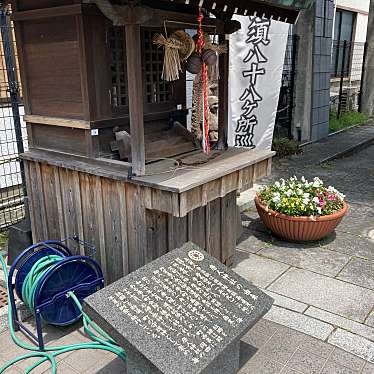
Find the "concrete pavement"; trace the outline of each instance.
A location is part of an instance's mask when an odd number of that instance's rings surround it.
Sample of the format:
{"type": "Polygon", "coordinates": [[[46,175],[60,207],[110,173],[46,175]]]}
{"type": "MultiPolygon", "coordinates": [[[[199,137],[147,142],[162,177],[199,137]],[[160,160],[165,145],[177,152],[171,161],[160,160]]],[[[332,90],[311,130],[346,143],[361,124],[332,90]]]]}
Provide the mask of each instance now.
{"type": "Polygon", "coordinates": [[[271,180],[294,175],[310,178],[320,176],[326,183],[334,186],[346,194],[350,207],[348,214],[336,231],[329,237],[317,243],[289,243],[272,236],[261,223],[253,205],[243,213],[244,233],[239,243],[234,269],[270,294],[275,300],[275,305],[266,317],[269,320],[302,332],[333,345],[364,359],[374,363],[374,167],[374,145],[356,154],[318,166],[319,153],[301,155],[276,161],[271,180]]]}

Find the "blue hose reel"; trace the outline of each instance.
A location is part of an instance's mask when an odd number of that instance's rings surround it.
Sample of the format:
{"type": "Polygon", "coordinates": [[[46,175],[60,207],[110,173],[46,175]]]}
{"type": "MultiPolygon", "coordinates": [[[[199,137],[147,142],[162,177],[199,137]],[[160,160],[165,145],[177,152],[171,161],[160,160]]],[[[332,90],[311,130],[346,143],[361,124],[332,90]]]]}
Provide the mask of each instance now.
{"type": "MultiPolygon", "coordinates": [[[[61,241],[44,241],[31,246],[24,250],[15,260],[10,269],[8,278],[9,300],[12,308],[14,325],[27,335],[43,350],[44,346],[42,331],[42,320],[49,324],[57,326],[66,326],[72,324],[81,318],[81,312],[71,298],[66,296],[69,291],[73,292],[80,302],[85,298],[104,286],[104,278],[100,267],[90,256],[73,255],[70,249],[61,241]],[[37,337],[20,321],[15,303],[14,291],[19,299],[25,302],[23,289],[26,281],[36,288],[32,292],[33,300],[32,311],[35,317],[37,337]],[[42,271],[38,281],[34,284],[27,279],[35,264],[52,257],[59,259],[42,271]]],[[[94,250],[91,245],[76,238],[71,238],[75,243],[94,250]]]]}

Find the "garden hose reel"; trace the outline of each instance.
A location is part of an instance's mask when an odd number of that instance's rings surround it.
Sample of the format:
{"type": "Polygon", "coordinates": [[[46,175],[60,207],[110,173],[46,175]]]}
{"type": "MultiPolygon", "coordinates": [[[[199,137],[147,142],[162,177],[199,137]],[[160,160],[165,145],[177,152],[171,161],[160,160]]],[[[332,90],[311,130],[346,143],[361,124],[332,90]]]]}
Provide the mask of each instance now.
{"type": "Polygon", "coordinates": [[[13,323],[16,329],[19,329],[43,350],[44,346],[42,327],[42,321],[55,326],[66,326],[72,324],[81,318],[82,312],[68,294],[72,291],[80,302],[85,298],[104,286],[104,278],[100,266],[92,258],[95,248],[87,242],[81,241],[77,236],[63,241],[52,240],[41,242],[33,245],[24,250],[14,261],[9,271],[8,283],[9,295],[9,303],[12,310],[13,323]],[[15,301],[15,295],[27,305],[34,315],[36,327],[36,336],[22,323],[19,317],[15,301]],[[69,239],[77,244],[89,249],[91,252],[89,256],[73,255],[69,247],[64,243],[69,239]]]}

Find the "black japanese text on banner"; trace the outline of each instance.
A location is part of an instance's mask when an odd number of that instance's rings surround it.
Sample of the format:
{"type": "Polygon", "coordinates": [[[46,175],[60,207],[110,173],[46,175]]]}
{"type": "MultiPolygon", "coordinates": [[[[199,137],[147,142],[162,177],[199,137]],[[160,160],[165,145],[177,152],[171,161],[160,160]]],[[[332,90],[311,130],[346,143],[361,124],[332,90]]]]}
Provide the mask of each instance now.
{"type": "Polygon", "coordinates": [[[282,78],[282,73],[288,36],[289,24],[252,16],[251,17],[235,16],[237,20],[241,22],[241,30],[230,36],[230,44],[229,99],[229,121],[228,142],[230,146],[267,149],[271,148],[275,120],[282,78]]]}

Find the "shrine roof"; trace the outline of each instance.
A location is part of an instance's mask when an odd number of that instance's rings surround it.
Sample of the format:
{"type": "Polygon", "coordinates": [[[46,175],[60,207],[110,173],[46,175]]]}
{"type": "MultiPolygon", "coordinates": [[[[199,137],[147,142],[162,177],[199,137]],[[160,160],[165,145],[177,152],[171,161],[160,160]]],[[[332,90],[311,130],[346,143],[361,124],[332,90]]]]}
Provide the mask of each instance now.
{"type": "Polygon", "coordinates": [[[315,0],[232,0],[166,0],[154,1],[155,0],[149,2],[151,7],[157,7],[166,3],[172,3],[192,7],[196,7],[200,6],[209,11],[221,14],[235,14],[247,16],[256,15],[262,17],[270,18],[290,23],[294,23],[297,19],[298,14],[300,10],[309,8],[314,4],[315,0]]]}

